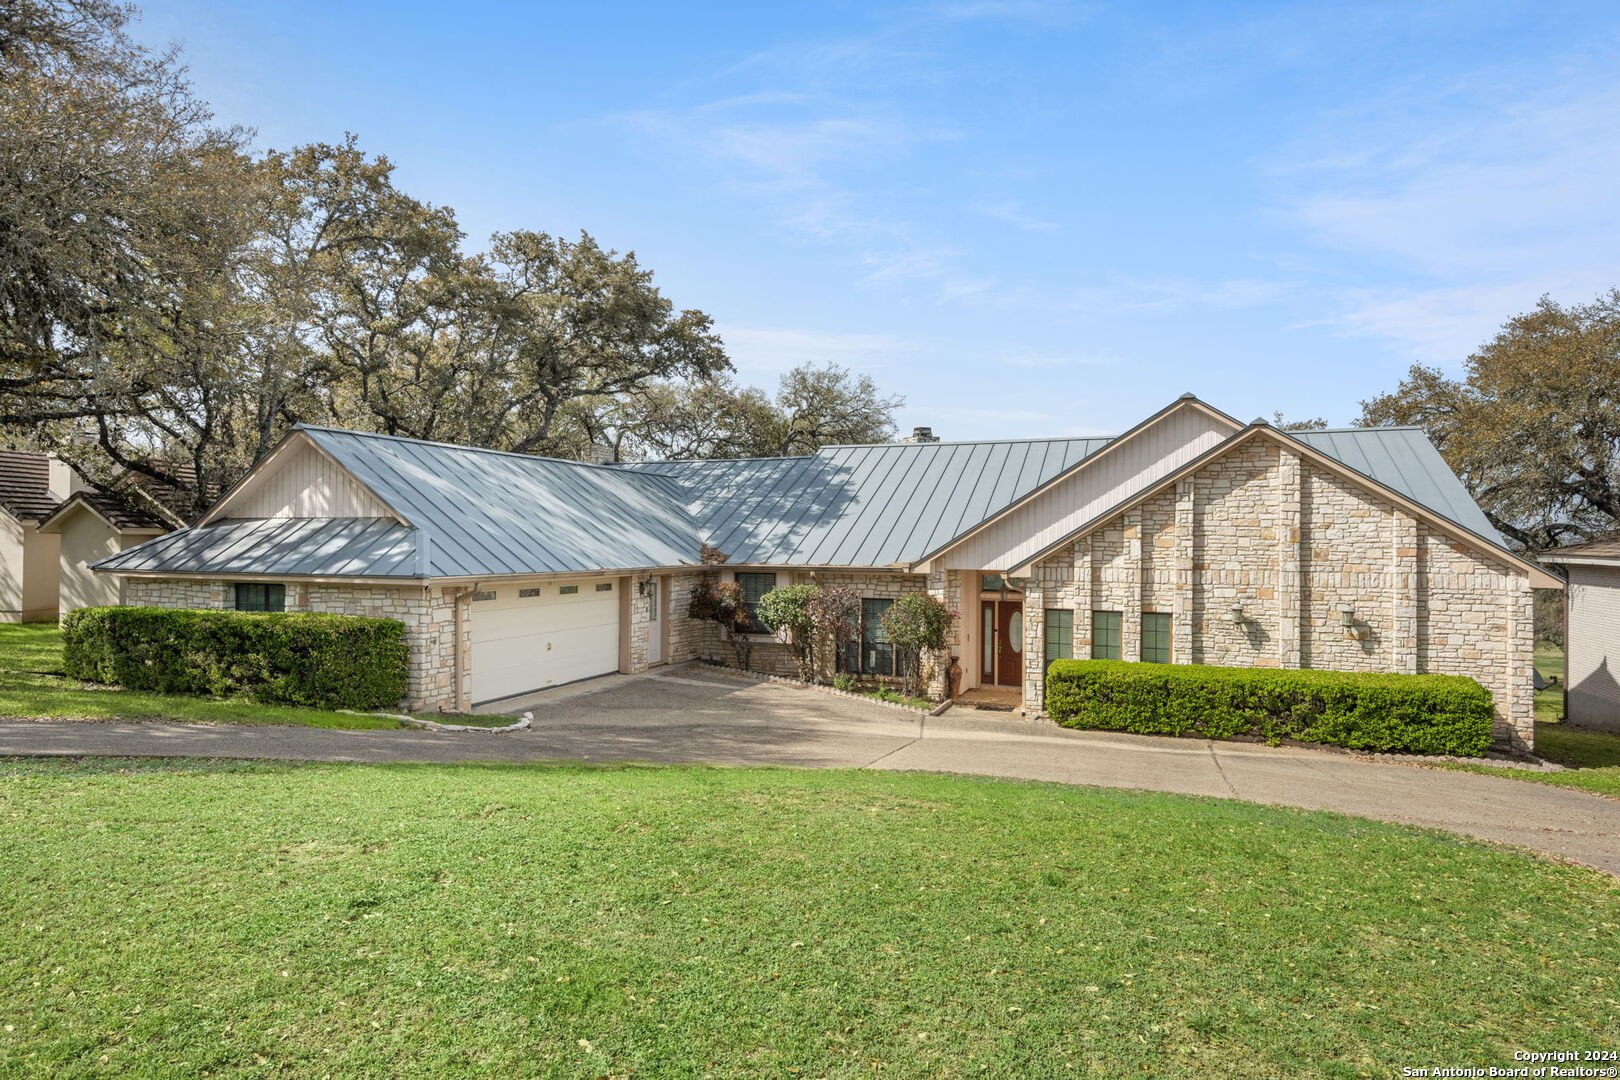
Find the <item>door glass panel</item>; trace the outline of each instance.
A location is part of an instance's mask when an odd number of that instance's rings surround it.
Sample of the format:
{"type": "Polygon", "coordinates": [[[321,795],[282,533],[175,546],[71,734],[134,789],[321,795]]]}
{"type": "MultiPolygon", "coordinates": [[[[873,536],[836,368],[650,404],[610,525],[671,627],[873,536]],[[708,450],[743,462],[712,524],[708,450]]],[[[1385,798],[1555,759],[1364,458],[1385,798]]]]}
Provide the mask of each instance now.
{"type": "Polygon", "coordinates": [[[982,672],[987,678],[994,673],[994,605],[983,607],[982,634],[982,672]]]}
{"type": "Polygon", "coordinates": [[[649,593],[649,608],[650,618],[654,620],[658,619],[659,615],[659,601],[660,583],[656,580],[651,583],[649,593]]]}
{"type": "Polygon", "coordinates": [[[1008,623],[1009,647],[1013,653],[1018,654],[1022,652],[1023,644],[1023,616],[1021,610],[1016,610],[1010,614],[1008,623]]]}

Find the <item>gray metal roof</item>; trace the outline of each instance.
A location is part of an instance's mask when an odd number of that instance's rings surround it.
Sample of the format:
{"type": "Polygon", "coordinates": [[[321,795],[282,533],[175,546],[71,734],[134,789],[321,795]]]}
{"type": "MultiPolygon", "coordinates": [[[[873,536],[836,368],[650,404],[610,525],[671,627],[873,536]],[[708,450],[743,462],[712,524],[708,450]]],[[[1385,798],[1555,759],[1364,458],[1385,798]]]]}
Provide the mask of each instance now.
{"type": "MultiPolygon", "coordinates": [[[[108,570],[392,577],[466,577],[633,569],[697,564],[703,542],[721,550],[732,565],[883,566],[916,562],[1103,448],[1110,438],[830,446],[806,457],[682,461],[601,466],[318,427],[300,427],[302,432],[410,523],[411,529],[387,519],[226,520],[163,537],[94,564],[108,570]]],[[[1490,542],[1502,540],[1419,428],[1383,428],[1291,432],[1292,436],[1490,542]]]]}
{"type": "Polygon", "coordinates": [[[95,568],[129,572],[251,574],[294,576],[314,573],[327,576],[418,577],[417,532],[388,518],[270,518],[243,520],[228,519],[170,533],[92,564],[95,568]]]}
{"type": "MultiPolygon", "coordinates": [[[[683,505],[684,494],[672,480],[594,465],[335,429],[300,426],[301,431],[414,527],[410,551],[426,540],[426,566],[382,560],[376,570],[355,570],[345,550],[328,547],[335,526],[317,525],[285,532],[256,532],[226,518],[201,530],[188,530],[148,557],[146,544],[95,564],[99,569],[186,572],[207,568],[223,573],[462,577],[578,572],[694,564],[700,560],[699,530],[683,505]],[[208,530],[231,525],[240,538],[261,536],[274,545],[261,555],[275,570],[238,570],[235,548],[219,549],[208,530]]],[[[308,521],[348,523],[370,519],[304,519],[308,521]]]]}
{"type": "Polygon", "coordinates": [[[620,465],[624,471],[660,473],[678,481],[689,493],[688,509],[701,525],[706,541],[727,555],[730,564],[755,564],[879,566],[914,562],[1103,447],[1109,438],[829,446],[808,457],[685,461],[620,465]]]}
{"type": "Polygon", "coordinates": [[[1302,442],[1403,495],[1440,516],[1507,550],[1507,544],[1420,427],[1411,426],[1287,432],[1302,442]]]}

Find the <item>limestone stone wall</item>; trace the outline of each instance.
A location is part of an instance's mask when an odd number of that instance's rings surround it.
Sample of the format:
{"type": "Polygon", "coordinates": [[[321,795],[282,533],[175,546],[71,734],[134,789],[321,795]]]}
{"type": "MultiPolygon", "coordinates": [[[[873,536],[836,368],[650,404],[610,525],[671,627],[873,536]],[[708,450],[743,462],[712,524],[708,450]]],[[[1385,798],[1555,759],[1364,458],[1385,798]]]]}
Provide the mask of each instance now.
{"type": "Polygon", "coordinates": [[[1043,560],[1025,587],[1026,708],[1039,709],[1043,700],[1044,609],[1067,608],[1074,612],[1074,656],[1091,656],[1091,612],[1121,611],[1122,659],[1139,659],[1142,612],[1172,613],[1172,662],[1219,665],[1455,674],[1473,677],[1494,693],[1499,736],[1525,746],[1533,741],[1531,589],[1526,575],[1474,544],[1422,523],[1378,494],[1267,439],[1254,439],[1043,560]],[[1342,625],[1347,608],[1353,625],[1342,625]]]}
{"type": "MultiPolygon", "coordinates": [[[[304,583],[286,586],[286,609],[396,619],[405,625],[410,652],[409,689],[405,707],[415,711],[456,708],[453,589],[424,590],[421,586],[376,586],[304,583]]],[[[234,606],[234,587],[232,582],[201,580],[151,580],[130,579],[126,596],[131,605],[197,609],[228,609],[234,606]]]]}

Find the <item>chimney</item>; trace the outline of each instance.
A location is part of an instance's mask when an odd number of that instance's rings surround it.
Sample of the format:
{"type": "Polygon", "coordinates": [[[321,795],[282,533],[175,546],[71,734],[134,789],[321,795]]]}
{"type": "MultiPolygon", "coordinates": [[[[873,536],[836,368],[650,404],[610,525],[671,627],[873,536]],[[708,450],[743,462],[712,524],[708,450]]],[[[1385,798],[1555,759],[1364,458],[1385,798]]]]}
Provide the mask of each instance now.
{"type": "Polygon", "coordinates": [[[615,450],[610,446],[593,442],[583,449],[579,456],[579,460],[588,464],[599,465],[616,462],[617,458],[615,450]]]}
{"type": "Polygon", "coordinates": [[[54,453],[49,453],[47,457],[48,469],[48,490],[59,499],[65,499],[77,491],[85,490],[89,487],[74,469],[54,453]]]}
{"type": "Polygon", "coordinates": [[[931,427],[921,426],[914,428],[911,436],[901,441],[907,443],[936,443],[941,440],[933,435],[931,427]]]}

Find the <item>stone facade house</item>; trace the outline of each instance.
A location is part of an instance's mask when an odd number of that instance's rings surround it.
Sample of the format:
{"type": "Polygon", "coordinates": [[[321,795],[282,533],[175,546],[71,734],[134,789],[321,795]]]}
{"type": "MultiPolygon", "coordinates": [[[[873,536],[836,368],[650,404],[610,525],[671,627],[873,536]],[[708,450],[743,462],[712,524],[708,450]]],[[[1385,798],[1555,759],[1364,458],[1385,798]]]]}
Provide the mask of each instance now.
{"type": "MultiPolygon", "coordinates": [[[[864,623],[844,662],[864,679],[898,674],[878,618],[895,596],[926,590],[956,613],[949,651],[921,671],[933,694],[998,694],[1039,713],[1047,663],[1058,657],[1469,675],[1493,691],[1502,737],[1531,743],[1531,589],[1562,582],[1509,550],[1420,431],[1408,428],[1291,432],[1238,421],[1188,394],[1118,437],[834,446],[803,457],[608,464],[566,462],[322,428],[297,427],[194,527],[98,562],[97,572],[124,577],[130,603],[383,614],[403,620],[414,652],[410,705],[459,711],[582,678],[699,658],[731,659],[713,626],[685,618],[691,591],[702,580],[736,581],[752,601],[779,584],[847,585],[863,595],[864,623]]],[[[763,632],[754,637],[753,667],[785,674],[792,668],[787,648],[763,632]]]]}

